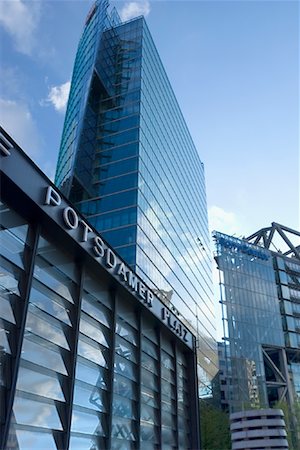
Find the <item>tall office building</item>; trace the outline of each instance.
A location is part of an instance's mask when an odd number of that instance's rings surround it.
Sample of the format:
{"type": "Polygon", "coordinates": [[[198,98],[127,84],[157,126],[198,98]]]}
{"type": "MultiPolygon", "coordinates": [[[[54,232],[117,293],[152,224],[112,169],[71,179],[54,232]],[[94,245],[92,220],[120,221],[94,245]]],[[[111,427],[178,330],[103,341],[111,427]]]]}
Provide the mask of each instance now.
{"type": "Polygon", "coordinates": [[[299,408],[300,400],[300,243],[300,232],[272,222],[271,227],[262,229],[245,239],[238,239],[218,232],[214,233],[217,250],[216,259],[219,268],[224,327],[224,343],[219,345],[220,362],[222,398],[223,405],[229,407],[230,412],[237,412],[253,408],[267,408],[286,403],[295,414],[290,426],[296,449],[300,441],[299,431],[300,423],[296,421],[295,409],[299,408]]]}
{"type": "Polygon", "coordinates": [[[76,57],[56,173],[56,184],[105,239],[142,278],[165,303],[169,304],[197,333],[200,388],[202,394],[209,395],[210,380],[216,373],[216,351],[214,337],[215,327],[211,275],[211,266],[204,175],[204,168],[193,142],[143,16],[122,24],[116,12],[108,13],[108,0],[98,0],[88,14],[76,57]]]}

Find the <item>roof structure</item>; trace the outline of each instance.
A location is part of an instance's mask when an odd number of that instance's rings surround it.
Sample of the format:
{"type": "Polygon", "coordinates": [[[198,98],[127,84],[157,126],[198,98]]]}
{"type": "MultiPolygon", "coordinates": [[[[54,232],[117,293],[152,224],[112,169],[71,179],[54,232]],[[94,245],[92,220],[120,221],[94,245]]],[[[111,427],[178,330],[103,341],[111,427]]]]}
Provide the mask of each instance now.
{"type": "Polygon", "coordinates": [[[300,262],[300,232],[275,222],[272,222],[270,227],[263,228],[256,232],[246,238],[247,241],[253,244],[261,246],[274,252],[279,253],[285,256],[298,259],[300,262]],[[279,250],[279,245],[284,247],[284,251],[279,250]]]}

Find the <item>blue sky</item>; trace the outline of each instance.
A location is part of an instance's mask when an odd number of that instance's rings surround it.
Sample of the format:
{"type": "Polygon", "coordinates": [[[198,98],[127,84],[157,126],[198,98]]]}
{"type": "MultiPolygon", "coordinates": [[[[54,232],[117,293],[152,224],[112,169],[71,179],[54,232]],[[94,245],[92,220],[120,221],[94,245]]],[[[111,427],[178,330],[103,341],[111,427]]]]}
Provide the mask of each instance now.
{"type": "MultiPolygon", "coordinates": [[[[295,1],[167,1],[111,2],[126,19],[144,12],[147,22],[200,155],[205,165],[209,214],[212,228],[238,235],[247,235],[275,221],[299,230],[299,3],[295,1]]],[[[64,106],[77,45],[86,15],[92,2],[87,0],[67,1],[58,0],[46,1],[0,0],[1,83],[0,99],[1,121],[14,138],[49,176],[53,178],[64,117],[64,106]]]]}

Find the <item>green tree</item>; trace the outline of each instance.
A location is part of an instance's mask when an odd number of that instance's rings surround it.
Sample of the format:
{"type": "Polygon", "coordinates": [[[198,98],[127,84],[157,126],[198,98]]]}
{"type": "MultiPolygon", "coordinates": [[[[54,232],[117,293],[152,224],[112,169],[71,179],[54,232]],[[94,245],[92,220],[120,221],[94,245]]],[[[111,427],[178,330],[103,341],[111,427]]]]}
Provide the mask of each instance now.
{"type": "Polygon", "coordinates": [[[291,409],[286,401],[281,401],[276,403],[273,407],[277,409],[277,408],[282,410],[284,414],[285,424],[286,424],[287,438],[289,446],[289,450],[300,450],[300,400],[295,400],[291,409]]]}
{"type": "Polygon", "coordinates": [[[231,448],[230,430],[229,417],[227,413],[209,404],[204,401],[200,401],[201,441],[202,445],[201,450],[230,450],[231,448]]]}

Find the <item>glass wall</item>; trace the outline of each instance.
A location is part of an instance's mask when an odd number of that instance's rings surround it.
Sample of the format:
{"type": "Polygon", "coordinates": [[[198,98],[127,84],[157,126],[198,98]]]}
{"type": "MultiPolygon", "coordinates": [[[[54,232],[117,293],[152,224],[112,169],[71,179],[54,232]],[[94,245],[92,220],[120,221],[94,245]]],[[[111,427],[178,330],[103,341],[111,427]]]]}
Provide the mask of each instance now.
{"type": "Polygon", "coordinates": [[[193,353],[160,327],[156,319],[143,314],[140,303],[123,290],[112,291],[93,268],[82,267],[83,258],[75,259],[74,254],[63,248],[44,231],[29,224],[11,208],[1,202],[1,322],[1,350],[0,381],[1,403],[4,407],[3,436],[7,436],[7,449],[30,450],[70,449],[74,450],[133,449],[187,449],[192,447],[192,412],[195,400],[193,362],[193,353]]]}
{"type": "Polygon", "coordinates": [[[204,168],[194,144],[158,53],[146,23],[143,22],[143,54],[141,66],[140,142],[138,215],[136,269],[160,298],[174,307],[188,326],[192,327],[197,334],[199,371],[200,395],[206,390],[206,396],[209,392],[210,382],[216,372],[216,353],[214,311],[214,300],[212,291],[211,270],[212,264],[209,241],[205,187],[204,168]]]}
{"type": "Polygon", "coordinates": [[[144,19],[138,18],[125,23],[111,24],[106,11],[107,3],[98,1],[96,10],[90,22],[86,25],[78,49],[78,55],[93,54],[86,63],[76,58],[74,72],[79,71],[80,66],[89,67],[89,84],[82,85],[80,92],[76,87],[80,78],[73,80],[57,170],[56,183],[84,215],[88,217],[90,222],[164,302],[171,305],[183,321],[197,333],[200,383],[199,394],[211,395],[210,384],[217,371],[217,362],[211,268],[212,264],[208,228],[204,168],[190,134],[152,38],[144,19]],[[77,91],[79,105],[83,105],[78,123],[70,119],[74,96],[77,91]],[[76,137],[71,147],[66,142],[66,137],[73,129],[76,137]],[[71,165],[67,176],[63,161],[67,158],[71,165]],[[98,27],[98,35],[94,34],[92,22],[98,27]],[[89,34],[91,38],[86,43],[84,37],[89,34]],[[72,147],[72,158],[67,156],[72,147]],[[105,9],[106,21],[101,15],[105,9]]]}
{"type": "Polygon", "coordinates": [[[229,405],[232,411],[240,411],[244,409],[255,407],[269,407],[263,351],[263,347],[272,346],[279,348],[284,347],[284,339],[272,257],[269,251],[247,244],[243,241],[220,233],[215,233],[217,249],[217,262],[220,273],[221,297],[223,308],[223,318],[228,382],[227,387],[229,405]]]}
{"type": "Polygon", "coordinates": [[[299,260],[290,257],[278,256],[274,259],[274,266],[278,288],[278,292],[280,303],[285,340],[285,344],[287,348],[287,361],[293,388],[294,397],[300,400],[300,355],[299,351],[300,347],[300,264],[299,260]]]}
{"type": "MultiPolygon", "coordinates": [[[[16,369],[16,357],[19,352],[18,345],[17,345],[20,338],[20,329],[22,325],[22,318],[26,311],[25,301],[27,293],[26,272],[29,270],[28,261],[32,247],[32,242],[29,235],[29,225],[23,218],[5,204],[0,201],[0,215],[1,219],[0,234],[0,246],[1,250],[0,263],[0,270],[1,274],[0,279],[0,394],[1,416],[1,426],[3,423],[3,415],[10,406],[9,397],[11,388],[12,374],[16,369]]],[[[16,436],[13,432],[9,437],[8,444],[17,449],[16,436]]],[[[12,420],[15,420],[12,414],[12,420]]]]}
{"type": "MultiPolygon", "coordinates": [[[[73,70],[72,79],[61,143],[56,174],[56,181],[63,189],[66,194],[70,191],[74,166],[74,162],[79,139],[78,126],[82,125],[86,102],[81,94],[89,89],[91,82],[93,69],[93,65],[95,60],[99,37],[108,22],[107,14],[108,0],[101,0],[97,5],[93,6],[86,20],[84,28],[77,51],[73,70]]],[[[91,158],[89,156],[84,163],[83,169],[90,167],[91,158]]]]}

